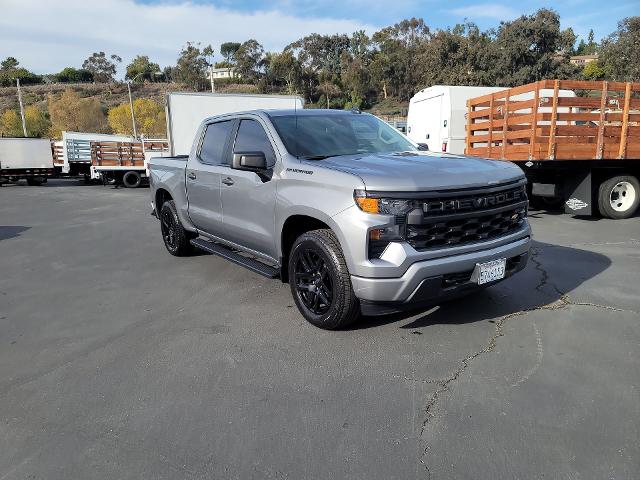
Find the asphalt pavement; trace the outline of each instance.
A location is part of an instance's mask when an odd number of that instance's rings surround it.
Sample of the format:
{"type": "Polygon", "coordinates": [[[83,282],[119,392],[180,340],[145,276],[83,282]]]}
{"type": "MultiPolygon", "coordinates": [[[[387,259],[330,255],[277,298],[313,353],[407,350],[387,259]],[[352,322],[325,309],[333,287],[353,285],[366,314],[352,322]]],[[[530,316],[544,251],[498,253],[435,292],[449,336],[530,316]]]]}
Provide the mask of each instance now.
{"type": "Polygon", "coordinates": [[[204,254],[175,259],[164,250],[157,220],[149,215],[149,191],[84,185],[74,180],[53,180],[43,187],[5,186],[0,187],[0,479],[497,479],[640,479],[640,217],[622,221],[577,219],[548,212],[531,212],[535,239],[530,264],[523,272],[483,292],[409,316],[365,318],[349,330],[330,332],[314,328],[297,313],[287,285],[267,279],[217,257],[204,254]]]}

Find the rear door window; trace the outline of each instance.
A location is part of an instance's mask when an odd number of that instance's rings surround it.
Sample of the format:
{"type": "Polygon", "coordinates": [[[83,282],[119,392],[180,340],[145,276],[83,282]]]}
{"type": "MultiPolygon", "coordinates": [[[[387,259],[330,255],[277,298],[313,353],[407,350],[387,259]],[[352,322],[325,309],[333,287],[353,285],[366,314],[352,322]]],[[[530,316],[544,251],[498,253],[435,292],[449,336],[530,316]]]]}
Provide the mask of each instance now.
{"type": "Polygon", "coordinates": [[[224,164],[228,163],[227,159],[224,154],[227,141],[233,126],[233,121],[221,121],[223,122],[212,123],[207,126],[200,152],[199,157],[203,163],[215,165],[224,164]]]}

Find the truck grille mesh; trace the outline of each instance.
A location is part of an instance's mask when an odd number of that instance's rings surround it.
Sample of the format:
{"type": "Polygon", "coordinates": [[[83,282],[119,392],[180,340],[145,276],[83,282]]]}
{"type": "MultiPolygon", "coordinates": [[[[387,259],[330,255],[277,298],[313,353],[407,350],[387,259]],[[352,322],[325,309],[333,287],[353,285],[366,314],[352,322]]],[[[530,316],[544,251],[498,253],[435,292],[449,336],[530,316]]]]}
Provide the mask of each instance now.
{"type": "MultiPolygon", "coordinates": [[[[527,196],[524,182],[519,182],[518,186],[512,183],[493,187],[470,190],[428,192],[423,195],[414,195],[412,199],[414,208],[407,216],[396,217],[396,225],[401,225],[405,240],[417,251],[460,246],[495,239],[517,231],[525,225],[527,213],[527,196]]],[[[389,241],[369,241],[369,258],[380,258],[389,241]]]]}
{"type": "Polygon", "coordinates": [[[496,213],[475,216],[467,218],[437,221],[423,225],[407,225],[407,240],[410,245],[417,250],[422,250],[440,247],[455,246],[493,239],[513,232],[521,228],[526,217],[526,207],[522,206],[496,213]]]}

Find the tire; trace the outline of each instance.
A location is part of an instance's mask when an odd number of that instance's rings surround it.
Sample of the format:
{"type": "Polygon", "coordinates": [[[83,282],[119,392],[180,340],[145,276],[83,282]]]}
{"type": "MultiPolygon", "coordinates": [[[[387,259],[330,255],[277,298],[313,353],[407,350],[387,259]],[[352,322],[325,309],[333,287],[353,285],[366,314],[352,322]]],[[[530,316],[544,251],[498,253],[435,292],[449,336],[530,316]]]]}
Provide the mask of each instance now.
{"type": "Polygon", "coordinates": [[[139,172],[133,171],[128,171],[123,175],[122,182],[126,188],[138,188],[141,184],[142,178],[139,172]]]}
{"type": "Polygon", "coordinates": [[[38,186],[42,185],[43,181],[42,179],[36,178],[27,178],[26,180],[28,185],[31,186],[38,186]]]}
{"type": "Polygon", "coordinates": [[[623,175],[621,176],[616,176],[602,182],[599,188],[598,195],[598,207],[602,216],[613,219],[624,219],[633,216],[637,209],[640,202],[640,183],[636,177],[629,175],[623,175]]]}
{"type": "Polygon", "coordinates": [[[296,239],[290,253],[288,266],[289,282],[293,298],[300,312],[307,321],[320,328],[331,330],[346,327],[358,319],[360,314],[359,302],[353,291],[349,272],[339,243],[334,233],[329,228],[306,232],[296,239]]]}
{"type": "Polygon", "coordinates": [[[161,208],[159,217],[161,225],[161,230],[164,243],[166,248],[169,253],[175,256],[186,256],[193,252],[193,247],[189,241],[193,238],[194,234],[185,230],[182,225],[178,216],[174,201],[171,200],[164,203],[161,208]]]}

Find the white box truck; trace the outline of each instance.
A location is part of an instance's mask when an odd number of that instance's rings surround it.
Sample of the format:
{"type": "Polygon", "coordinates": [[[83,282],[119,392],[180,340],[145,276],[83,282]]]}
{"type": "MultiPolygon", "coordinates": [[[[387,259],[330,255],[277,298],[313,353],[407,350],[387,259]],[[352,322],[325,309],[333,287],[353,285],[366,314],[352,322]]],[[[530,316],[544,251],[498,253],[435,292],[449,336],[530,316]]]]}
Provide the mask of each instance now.
{"type": "Polygon", "coordinates": [[[3,182],[15,182],[24,178],[29,185],[39,185],[46,182],[48,178],[54,175],[54,170],[51,143],[49,139],[31,138],[0,138],[0,184],[3,182]]]}
{"type": "Polygon", "coordinates": [[[407,118],[407,136],[416,143],[423,145],[427,145],[430,151],[460,154],[464,153],[466,134],[466,122],[465,117],[467,110],[466,101],[471,98],[503,90],[503,87],[483,87],[461,86],[435,85],[419,91],[411,98],[407,118]]]}
{"type": "Polygon", "coordinates": [[[167,130],[171,156],[188,155],[192,146],[192,142],[198,128],[203,120],[212,116],[258,109],[264,110],[277,109],[302,109],[305,101],[299,96],[275,95],[230,94],[196,93],[176,92],[167,94],[166,99],[166,108],[167,130]]]}

